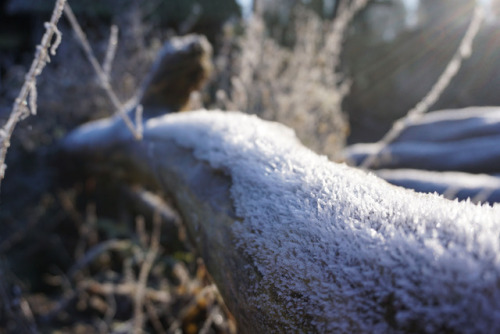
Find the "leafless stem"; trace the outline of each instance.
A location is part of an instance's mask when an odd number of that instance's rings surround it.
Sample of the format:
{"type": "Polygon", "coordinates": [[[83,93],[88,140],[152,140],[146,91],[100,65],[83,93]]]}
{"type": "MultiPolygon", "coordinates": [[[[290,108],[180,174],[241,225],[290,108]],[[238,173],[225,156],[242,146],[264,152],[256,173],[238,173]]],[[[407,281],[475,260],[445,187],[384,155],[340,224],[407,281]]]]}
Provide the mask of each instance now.
{"type": "Polygon", "coordinates": [[[113,105],[115,112],[119,114],[136,139],[142,139],[142,133],[137,130],[129,116],[127,115],[125,106],[121,102],[112,88],[108,77],[96,58],[86,36],[78,22],[69,5],[67,3],[64,7],[64,12],[82,47],[96,74],[103,89],[113,105]]]}
{"type": "Polygon", "coordinates": [[[143,307],[145,294],[147,289],[147,280],[154,261],[159,250],[159,245],[161,229],[161,221],[160,217],[157,213],[153,220],[153,228],[150,240],[151,240],[149,249],[142,264],[139,275],[134,301],[134,311],[133,332],[137,334],[141,333],[144,321],[143,307]]]}
{"type": "Polygon", "coordinates": [[[115,297],[111,294],[109,293],[105,295],[105,296],[108,308],[107,306],[104,317],[104,326],[102,326],[101,333],[109,333],[109,330],[111,326],[112,321],[116,313],[116,302],[115,297]]]}
{"type": "Polygon", "coordinates": [[[103,65],[103,70],[109,81],[112,65],[116,54],[116,50],[118,43],[118,33],[119,29],[116,25],[112,25],[110,31],[110,35],[106,52],[105,59],[103,65]]]}
{"type": "Polygon", "coordinates": [[[68,272],[68,277],[74,277],[77,272],[83,268],[92,261],[98,256],[103,253],[110,250],[121,250],[128,249],[133,246],[130,241],[126,240],[120,240],[112,239],[101,243],[89,249],[85,255],[76,263],[72,266],[68,272]]]}
{"type": "MultiPolygon", "coordinates": [[[[370,0],[355,0],[349,6],[344,0],[340,4],[340,8],[339,15],[334,19],[326,40],[324,48],[329,56],[327,60],[328,64],[327,68],[332,69],[329,73],[333,73],[332,81],[331,84],[338,84],[338,80],[336,71],[340,62],[340,58],[346,30],[356,15],[358,13],[367,5],[370,0]]],[[[346,91],[343,95],[347,94],[347,87],[339,87],[341,91],[346,91]]],[[[320,52],[321,54],[325,52],[320,52]]]]}
{"type": "Polygon", "coordinates": [[[160,215],[166,228],[175,227],[179,229],[179,236],[180,240],[185,240],[186,236],[185,228],[181,222],[181,219],[178,213],[166,202],[159,196],[138,186],[131,187],[125,185],[121,187],[122,191],[132,199],[134,203],[140,203],[144,208],[147,213],[158,214],[160,215]]]}
{"type": "Polygon", "coordinates": [[[147,245],[149,238],[146,232],[146,225],[145,220],[143,216],[137,216],[135,220],[136,224],[136,233],[139,239],[139,244],[140,242],[141,247],[147,247],[147,245]]]}
{"type": "Polygon", "coordinates": [[[37,96],[36,81],[37,77],[41,74],[45,66],[50,60],[50,55],[55,55],[57,48],[61,41],[61,33],[56,26],[61,16],[66,0],[57,0],[50,21],[45,23],[46,30],[42,38],[41,42],[36,51],[35,56],[20,92],[14,103],[10,116],[5,125],[0,130],[0,184],[4,177],[6,168],[5,161],[6,154],[10,144],[10,140],[15,127],[18,122],[31,114],[36,114],[36,100],[37,96]],[[53,40],[55,35],[55,42],[53,40]]]}
{"type": "MultiPolygon", "coordinates": [[[[89,278],[87,278],[78,283],[78,288],[81,290],[86,290],[92,293],[96,293],[102,295],[115,295],[130,296],[136,293],[137,289],[137,284],[131,283],[124,283],[120,284],[110,283],[101,283],[89,278]]],[[[172,302],[172,297],[170,293],[166,291],[147,288],[145,291],[145,297],[151,301],[159,303],[168,304],[172,302]]]]}
{"type": "Polygon", "coordinates": [[[213,305],[210,309],[209,314],[202,327],[199,332],[199,334],[208,334],[211,326],[215,319],[218,314],[220,314],[221,310],[219,306],[215,305],[213,305]]]}
{"type": "Polygon", "coordinates": [[[145,303],[146,311],[156,333],[160,334],[164,334],[167,333],[161,322],[159,318],[156,310],[154,306],[151,302],[150,300],[146,300],[145,303]]]}

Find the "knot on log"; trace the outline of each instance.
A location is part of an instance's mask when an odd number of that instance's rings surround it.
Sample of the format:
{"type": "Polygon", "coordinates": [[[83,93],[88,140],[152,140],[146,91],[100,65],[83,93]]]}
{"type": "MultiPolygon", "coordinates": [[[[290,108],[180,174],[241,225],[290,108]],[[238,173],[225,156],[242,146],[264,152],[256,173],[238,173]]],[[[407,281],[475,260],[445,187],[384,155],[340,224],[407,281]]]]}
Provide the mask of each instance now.
{"type": "Polygon", "coordinates": [[[175,37],[165,43],[156,60],[142,88],[142,92],[140,102],[144,107],[146,117],[157,116],[154,112],[155,109],[166,109],[171,112],[184,110],[187,106],[191,92],[200,89],[212,73],[212,48],[207,39],[203,36],[194,34],[181,37],[175,37]]]}

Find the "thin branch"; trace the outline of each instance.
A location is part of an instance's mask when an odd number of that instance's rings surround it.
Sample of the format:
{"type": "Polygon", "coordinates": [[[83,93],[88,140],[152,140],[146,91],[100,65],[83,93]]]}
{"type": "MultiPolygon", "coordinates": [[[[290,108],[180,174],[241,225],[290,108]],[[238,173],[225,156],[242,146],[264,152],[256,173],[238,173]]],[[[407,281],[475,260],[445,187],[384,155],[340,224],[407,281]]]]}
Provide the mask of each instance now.
{"type": "Polygon", "coordinates": [[[131,198],[134,203],[138,203],[142,206],[141,209],[152,216],[159,214],[163,221],[164,227],[168,229],[171,228],[179,229],[178,236],[181,241],[186,239],[186,232],[179,215],[173,207],[166,202],[159,196],[138,186],[131,187],[124,184],[121,188],[122,192],[131,198]]]}
{"type": "Polygon", "coordinates": [[[113,294],[106,294],[105,296],[107,304],[107,307],[104,316],[104,326],[102,326],[101,333],[109,333],[111,328],[112,322],[116,314],[117,308],[116,300],[113,294]]]}
{"type": "Polygon", "coordinates": [[[67,3],[64,7],[64,12],[78,39],[99,80],[100,85],[102,86],[106,94],[115,108],[115,112],[120,115],[129,129],[138,140],[142,138],[142,133],[137,130],[132,121],[126,112],[126,109],[117,96],[112,88],[108,77],[96,58],[86,36],[76,18],[69,5],[67,3]]]}
{"type": "MultiPolygon", "coordinates": [[[[326,40],[323,52],[318,53],[321,54],[325,53],[330,56],[326,60],[328,64],[327,68],[331,69],[332,77],[333,81],[338,81],[338,74],[337,70],[340,63],[340,58],[342,50],[342,45],[345,39],[347,29],[356,15],[363,9],[364,9],[370,0],[355,0],[348,6],[346,2],[339,0],[335,2],[340,2],[339,6],[339,15],[334,19],[326,40]]],[[[339,88],[344,97],[348,91],[347,87],[342,87],[342,84],[339,88]]],[[[331,82],[331,84],[340,84],[337,82],[331,82]]]]}
{"type": "Polygon", "coordinates": [[[436,102],[458,72],[464,59],[469,58],[472,52],[472,45],[482,24],[484,17],[484,13],[479,3],[476,3],[475,11],[467,30],[456,52],[449,63],[446,68],[432,88],[424,98],[402,118],[394,123],[393,126],[379,142],[379,146],[373,154],[367,156],[359,167],[367,169],[374,166],[382,153],[387,147],[392,142],[398,137],[406,127],[410,125],[428,111],[431,106],[436,102]]]}
{"type": "Polygon", "coordinates": [[[148,242],[149,238],[146,232],[146,225],[145,220],[143,216],[137,216],[136,219],[136,233],[139,240],[139,243],[141,247],[147,247],[148,242]]]}
{"type": "Polygon", "coordinates": [[[121,251],[129,249],[133,247],[133,244],[127,240],[122,240],[112,239],[103,242],[89,249],[83,258],[73,265],[68,272],[68,276],[72,278],[83,268],[94,260],[99,255],[111,250],[119,250],[121,251]]]}
{"type": "Polygon", "coordinates": [[[35,56],[20,92],[14,103],[10,116],[3,128],[0,129],[0,184],[4,177],[6,168],[5,161],[6,154],[9,147],[12,134],[17,123],[31,114],[36,114],[36,100],[37,96],[36,85],[36,79],[42,72],[47,63],[50,62],[50,55],[55,55],[56,50],[61,41],[61,33],[56,26],[61,16],[66,0],[57,0],[50,21],[45,23],[46,30],[39,45],[36,50],[35,56]]]}
{"type": "MultiPolygon", "coordinates": [[[[111,295],[130,296],[136,293],[137,289],[137,284],[133,283],[102,283],[94,280],[90,278],[87,278],[78,283],[78,290],[87,290],[89,293],[93,293],[103,295],[111,295]]],[[[145,298],[154,302],[165,304],[169,304],[173,302],[172,295],[168,291],[162,290],[158,290],[150,288],[145,289],[145,298]]]]}
{"type": "Polygon", "coordinates": [[[207,303],[210,305],[215,301],[218,291],[214,283],[206,286],[200,291],[196,295],[196,297],[191,300],[189,304],[186,305],[181,309],[177,318],[170,326],[168,330],[169,333],[176,333],[181,326],[181,320],[179,319],[184,319],[189,312],[198,304],[201,299],[207,299],[207,303]]]}
{"type": "Polygon", "coordinates": [[[106,76],[107,76],[109,82],[109,80],[112,66],[116,53],[116,51],[118,43],[118,33],[119,29],[116,25],[112,25],[110,31],[110,35],[103,65],[103,71],[106,76]]]}
{"type": "Polygon", "coordinates": [[[221,311],[220,307],[216,305],[212,305],[208,313],[210,313],[209,314],[199,332],[199,334],[209,334],[211,325],[215,322],[216,317],[221,313],[221,311]]]}
{"type": "Polygon", "coordinates": [[[160,217],[157,213],[153,219],[153,228],[150,240],[150,247],[146,255],[141,267],[138,280],[137,287],[134,299],[134,309],[133,332],[137,334],[142,332],[142,329],[144,321],[144,315],[143,311],[144,299],[147,288],[147,280],[155,259],[159,250],[161,227],[161,221],[160,217]]]}
{"type": "Polygon", "coordinates": [[[157,334],[165,334],[167,333],[161,322],[156,310],[154,306],[148,298],[145,302],[146,311],[148,315],[150,321],[154,329],[157,334]]]}

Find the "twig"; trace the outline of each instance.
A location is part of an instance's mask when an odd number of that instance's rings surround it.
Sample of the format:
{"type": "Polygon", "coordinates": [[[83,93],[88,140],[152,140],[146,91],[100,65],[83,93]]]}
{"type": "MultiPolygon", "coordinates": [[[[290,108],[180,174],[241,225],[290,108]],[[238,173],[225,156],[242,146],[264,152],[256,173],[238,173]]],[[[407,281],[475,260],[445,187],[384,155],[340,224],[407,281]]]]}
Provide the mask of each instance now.
{"type": "Polygon", "coordinates": [[[10,116],[5,125],[0,130],[0,184],[4,177],[6,168],[5,161],[6,154],[9,147],[12,134],[17,123],[31,114],[36,114],[36,100],[37,96],[36,81],[37,77],[41,74],[45,66],[50,60],[50,55],[55,55],[56,50],[60,43],[62,34],[56,26],[61,16],[66,0],[57,0],[50,21],[45,23],[45,31],[40,44],[37,48],[35,56],[20,92],[14,103],[10,116]],[[55,35],[55,42],[52,41],[55,35]]]}
{"type": "MultiPolygon", "coordinates": [[[[186,230],[179,215],[174,208],[173,208],[159,196],[138,186],[132,186],[123,185],[121,188],[122,192],[124,193],[132,199],[134,203],[139,203],[141,206],[141,210],[147,211],[146,213],[158,214],[162,218],[165,229],[169,230],[171,228],[177,229],[179,240],[184,241],[186,240],[186,230]]],[[[187,243],[185,247],[190,247],[187,243]]]]}
{"type": "Polygon", "coordinates": [[[192,290],[193,290],[188,270],[183,262],[179,262],[174,265],[172,273],[176,278],[179,282],[179,286],[184,287],[190,294],[192,290]]]}
{"type": "Polygon", "coordinates": [[[77,291],[73,290],[67,294],[63,296],[60,300],[58,300],[56,305],[49,310],[46,314],[40,315],[39,316],[41,322],[44,323],[49,323],[62,311],[69,308],[68,307],[69,305],[78,295],[77,291]]]}
{"type": "Polygon", "coordinates": [[[154,261],[159,250],[161,227],[161,221],[160,217],[157,213],[153,219],[153,228],[150,240],[151,240],[149,249],[142,264],[139,275],[137,287],[134,300],[134,309],[133,332],[137,334],[141,333],[144,321],[143,307],[145,294],[147,287],[147,280],[154,261]]]}
{"type": "MultiPolygon", "coordinates": [[[[137,289],[137,283],[124,283],[120,284],[110,283],[102,283],[89,278],[84,279],[78,285],[79,290],[86,290],[91,293],[94,293],[102,295],[112,295],[131,296],[136,293],[137,289]]],[[[172,303],[172,296],[168,291],[158,290],[147,288],[145,291],[145,298],[152,301],[164,304],[168,304],[172,303]]]]}
{"type": "Polygon", "coordinates": [[[212,306],[209,312],[209,314],[199,332],[199,334],[208,334],[211,326],[215,321],[216,317],[220,314],[221,310],[219,306],[215,305],[213,306],[212,306]]]}
{"type": "Polygon", "coordinates": [[[98,256],[103,253],[110,250],[124,250],[133,247],[132,243],[128,240],[120,240],[112,239],[103,242],[89,249],[85,255],[76,263],[72,266],[68,272],[69,277],[73,278],[76,274],[79,271],[91,262],[98,256]]]}
{"type": "Polygon", "coordinates": [[[148,242],[149,238],[146,232],[146,225],[145,220],[143,216],[137,216],[136,219],[136,233],[138,237],[141,247],[147,247],[148,242]]]}
{"type": "Polygon", "coordinates": [[[65,214],[69,216],[73,221],[78,229],[79,233],[79,237],[76,243],[74,253],[74,257],[79,260],[83,257],[90,232],[92,228],[92,225],[95,225],[95,205],[91,205],[87,206],[87,216],[86,220],[74,206],[74,195],[67,191],[59,191],[58,196],[59,202],[65,214]]]}
{"type": "Polygon", "coordinates": [[[380,155],[387,147],[391,143],[401,134],[404,129],[422,116],[439,98],[452,80],[458,72],[464,59],[469,58],[472,52],[472,44],[480,28],[484,18],[484,14],[480,4],[476,2],[476,7],[472,18],[465,34],[456,52],[448,64],[446,68],[432,88],[424,98],[402,118],[394,123],[392,127],[378,143],[380,144],[376,151],[372,154],[367,156],[360,165],[361,168],[368,169],[375,165],[380,155]]]}
{"type": "Polygon", "coordinates": [[[167,333],[160,320],[156,311],[156,310],[150,300],[147,299],[145,302],[146,311],[148,315],[150,321],[155,331],[155,333],[160,334],[165,334],[167,333]]]}
{"type": "MultiPolygon", "coordinates": [[[[340,63],[340,58],[342,49],[342,45],[346,36],[345,32],[356,15],[367,5],[370,0],[355,0],[349,6],[345,1],[337,0],[337,2],[341,1],[339,14],[334,19],[326,40],[324,48],[319,54],[323,54],[324,53],[330,55],[325,61],[329,62],[327,67],[331,71],[327,71],[322,75],[327,75],[331,78],[329,84],[339,85],[338,78],[338,74],[337,70],[340,63]]],[[[338,87],[342,97],[346,96],[349,90],[347,84],[338,87]]]]}
{"type": "Polygon", "coordinates": [[[112,25],[110,31],[110,35],[106,52],[105,59],[103,65],[103,71],[107,78],[108,78],[108,83],[110,80],[110,75],[112,66],[116,53],[116,51],[118,43],[118,28],[116,25],[112,25]]]}
{"type": "Polygon", "coordinates": [[[115,297],[111,294],[106,294],[105,296],[107,304],[107,308],[104,317],[104,322],[105,326],[101,329],[101,333],[109,333],[109,330],[111,326],[112,321],[116,313],[116,302],[115,297]]]}
{"type": "Polygon", "coordinates": [[[188,304],[181,309],[178,316],[174,322],[170,326],[167,333],[176,333],[181,326],[181,320],[186,318],[189,312],[203,299],[208,298],[211,305],[216,298],[218,291],[215,285],[211,284],[206,286],[200,291],[196,295],[188,304]]]}
{"type": "Polygon", "coordinates": [[[108,77],[96,58],[88,41],[86,36],[76,18],[69,5],[67,3],[64,7],[64,12],[78,39],[99,80],[99,82],[113,105],[115,112],[119,114],[136,139],[142,139],[142,132],[139,132],[138,128],[134,127],[133,123],[128,114],[127,115],[125,106],[120,101],[112,88],[108,77]]]}
{"type": "Polygon", "coordinates": [[[78,232],[79,237],[75,248],[74,255],[75,259],[78,260],[82,258],[85,252],[85,248],[93,246],[98,243],[98,238],[96,229],[97,219],[95,209],[95,204],[92,203],[87,205],[86,212],[87,210],[85,219],[83,223],[78,225],[78,232]]]}

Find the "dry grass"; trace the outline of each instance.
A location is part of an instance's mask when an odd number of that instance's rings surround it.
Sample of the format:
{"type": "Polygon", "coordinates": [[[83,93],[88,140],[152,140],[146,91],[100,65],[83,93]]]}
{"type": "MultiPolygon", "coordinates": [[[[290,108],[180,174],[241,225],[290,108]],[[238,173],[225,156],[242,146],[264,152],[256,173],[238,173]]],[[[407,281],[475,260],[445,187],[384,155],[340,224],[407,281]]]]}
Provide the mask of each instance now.
{"type": "MultiPolygon", "coordinates": [[[[50,332],[57,330],[67,333],[155,332],[160,333],[196,333],[205,327],[207,333],[235,333],[235,327],[224,307],[216,289],[210,281],[204,266],[185,245],[186,241],[178,228],[179,218],[168,205],[157,198],[153,201],[155,205],[141,211],[149,217],[129,213],[127,209],[120,212],[128,217],[109,219],[96,211],[96,203],[85,201],[85,211],[74,205],[82,195],[73,190],[61,191],[53,204],[60,212],[40,219],[54,218],[58,220],[52,231],[28,231],[21,241],[0,244],[3,254],[18,252],[13,256],[27,263],[15,265],[17,271],[32,270],[37,262],[46,268],[39,268],[41,277],[31,277],[31,281],[18,281],[10,275],[7,264],[1,267],[0,275],[11,278],[0,281],[0,293],[2,297],[0,326],[13,333],[23,333],[29,328],[50,332]],[[26,247],[35,249],[21,251],[26,247]]],[[[114,198],[124,206],[130,208],[130,202],[140,202],[142,196],[147,196],[149,202],[154,196],[135,189],[124,189],[122,193],[129,193],[128,198],[114,198]]],[[[95,192],[110,191],[96,187],[95,192]]],[[[116,189],[106,194],[111,196],[116,189]]]]}

